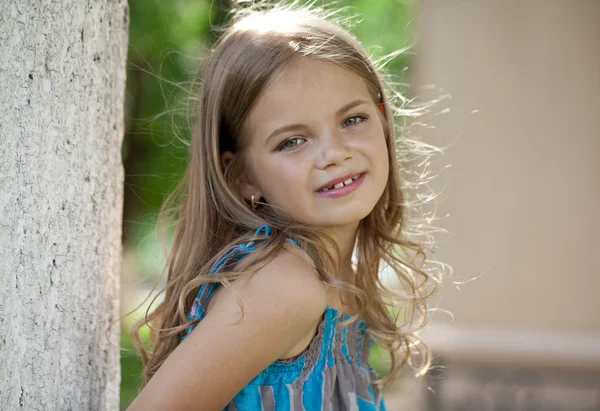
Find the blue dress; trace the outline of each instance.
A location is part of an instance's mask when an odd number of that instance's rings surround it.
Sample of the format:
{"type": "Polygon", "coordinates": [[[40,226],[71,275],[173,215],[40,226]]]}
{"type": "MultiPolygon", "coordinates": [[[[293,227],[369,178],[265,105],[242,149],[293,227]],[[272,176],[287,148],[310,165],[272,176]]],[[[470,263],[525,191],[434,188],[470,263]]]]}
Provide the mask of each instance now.
{"type": "MultiPolygon", "coordinates": [[[[338,323],[351,317],[327,305],[316,334],[303,352],[292,358],[275,361],[260,373],[236,395],[223,411],[386,411],[381,389],[371,383],[376,377],[374,369],[369,365],[368,358],[370,350],[374,342],[368,333],[368,325],[360,319],[342,328],[338,328],[338,323]]],[[[187,320],[202,319],[209,300],[218,283],[201,285],[187,320]]],[[[230,248],[210,271],[214,274],[226,264],[234,263],[255,249],[254,241],[230,248]]],[[[269,235],[271,229],[267,226],[261,226],[254,235],[269,235]]],[[[192,331],[193,327],[188,327],[184,339],[192,331]]],[[[293,240],[287,240],[296,244],[293,240]]]]}

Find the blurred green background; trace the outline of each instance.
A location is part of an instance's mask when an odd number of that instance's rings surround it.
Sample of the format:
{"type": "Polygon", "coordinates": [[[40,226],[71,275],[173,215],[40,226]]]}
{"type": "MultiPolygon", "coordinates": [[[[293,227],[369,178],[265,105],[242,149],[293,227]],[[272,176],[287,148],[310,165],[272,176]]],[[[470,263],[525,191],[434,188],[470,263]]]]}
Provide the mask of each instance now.
{"type": "MultiPolygon", "coordinates": [[[[176,0],[168,2],[156,0],[129,0],[130,14],[130,29],[126,99],[126,130],[122,150],[125,173],[125,193],[123,223],[124,258],[122,276],[122,313],[125,314],[140,304],[148,296],[162,269],[164,251],[154,231],[157,213],[165,197],[174,187],[185,167],[188,133],[185,111],[191,78],[198,66],[202,55],[216,39],[218,27],[226,23],[230,2],[225,0],[176,0]]],[[[315,3],[319,5],[348,8],[341,15],[354,17],[350,28],[373,57],[377,59],[414,44],[416,5],[414,1],[386,0],[350,0],[346,1],[315,3]]],[[[121,409],[125,409],[137,394],[141,365],[132,347],[127,328],[144,313],[146,304],[122,320],[121,357],[121,409]]],[[[401,91],[406,91],[410,51],[399,54],[386,66],[401,91]]],[[[379,374],[385,373],[385,362],[375,346],[369,360],[379,374]]]]}

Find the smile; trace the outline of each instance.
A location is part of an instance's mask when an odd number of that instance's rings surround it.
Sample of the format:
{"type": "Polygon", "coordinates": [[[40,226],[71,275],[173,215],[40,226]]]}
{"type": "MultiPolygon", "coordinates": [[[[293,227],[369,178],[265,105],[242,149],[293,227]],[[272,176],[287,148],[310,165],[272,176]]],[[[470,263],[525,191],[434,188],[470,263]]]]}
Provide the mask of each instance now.
{"type": "Polygon", "coordinates": [[[347,195],[357,189],[360,185],[364,179],[365,173],[361,173],[354,176],[350,177],[345,180],[327,187],[325,187],[316,191],[317,195],[321,197],[336,198],[347,195]]]}

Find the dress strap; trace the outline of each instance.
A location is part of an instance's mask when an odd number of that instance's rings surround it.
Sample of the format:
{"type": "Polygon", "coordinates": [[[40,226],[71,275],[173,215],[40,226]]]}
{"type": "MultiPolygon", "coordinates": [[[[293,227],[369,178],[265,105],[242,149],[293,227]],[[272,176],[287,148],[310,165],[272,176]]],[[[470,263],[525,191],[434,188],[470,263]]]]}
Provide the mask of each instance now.
{"type": "MultiPolygon", "coordinates": [[[[227,250],[222,255],[210,269],[209,274],[215,274],[219,272],[225,264],[231,261],[235,263],[242,259],[243,257],[256,249],[255,240],[251,240],[231,247],[227,250]]],[[[203,307],[206,307],[211,297],[219,283],[204,283],[201,286],[193,302],[190,312],[187,317],[188,322],[203,319],[206,314],[203,307]]],[[[255,232],[253,237],[264,236],[269,236],[271,233],[271,228],[267,225],[261,225],[255,232]]],[[[191,333],[195,326],[188,326],[184,335],[182,341],[191,333]]],[[[290,238],[286,238],[286,242],[289,242],[297,246],[300,246],[298,242],[290,238]]]]}

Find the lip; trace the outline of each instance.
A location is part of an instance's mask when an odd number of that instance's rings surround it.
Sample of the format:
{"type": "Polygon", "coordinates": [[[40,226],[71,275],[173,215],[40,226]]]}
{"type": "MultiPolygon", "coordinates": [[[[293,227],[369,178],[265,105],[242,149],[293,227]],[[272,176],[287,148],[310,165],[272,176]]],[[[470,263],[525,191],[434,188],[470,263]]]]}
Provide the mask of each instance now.
{"type": "Polygon", "coordinates": [[[366,174],[366,171],[361,173],[357,173],[351,174],[343,178],[339,179],[333,180],[320,188],[316,192],[317,196],[328,198],[336,198],[344,196],[352,192],[358,188],[363,181],[366,174]],[[359,174],[361,176],[348,185],[335,189],[331,189],[325,192],[319,190],[336,184],[344,181],[359,174]]]}
{"type": "Polygon", "coordinates": [[[316,191],[319,191],[325,188],[330,187],[336,184],[341,183],[345,181],[350,178],[360,174],[365,174],[365,172],[353,172],[342,177],[335,179],[334,179],[319,187],[316,191]]]}

